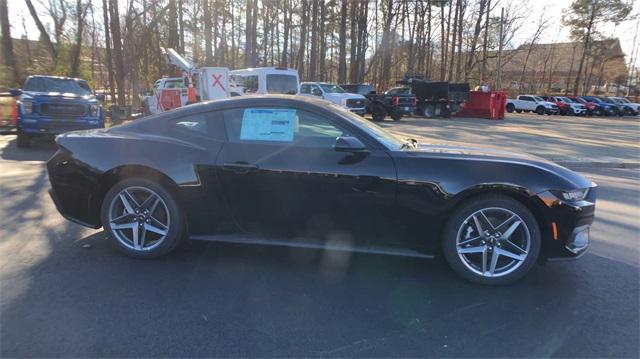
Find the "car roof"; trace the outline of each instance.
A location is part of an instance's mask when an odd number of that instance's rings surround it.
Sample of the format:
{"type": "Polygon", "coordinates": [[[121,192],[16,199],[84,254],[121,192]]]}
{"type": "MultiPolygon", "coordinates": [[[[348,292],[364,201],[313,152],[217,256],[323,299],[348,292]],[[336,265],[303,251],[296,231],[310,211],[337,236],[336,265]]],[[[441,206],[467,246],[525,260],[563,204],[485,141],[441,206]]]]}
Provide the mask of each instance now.
{"type": "Polygon", "coordinates": [[[327,108],[327,101],[306,96],[290,95],[274,95],[254,95],[238,96],[215,100],[211,100],[197,103],[182,107],[156,115],[148,117],[162,116],[163,117],[176,117],[187,116],[193,114],[221,109],[246,106],[262,106],[266,105],[283,106],[298,104],[317,106],[323,108],[327,108]]]}
{"type": "Polygon", "coordinates": [[[40,75],[30,75],[32,76],[28,76],[27,79],[34,78],[48,78],[66,80],[85,81],[86,83],[86,80],[79,78],[70,77],[60,76],[40,75]]]}

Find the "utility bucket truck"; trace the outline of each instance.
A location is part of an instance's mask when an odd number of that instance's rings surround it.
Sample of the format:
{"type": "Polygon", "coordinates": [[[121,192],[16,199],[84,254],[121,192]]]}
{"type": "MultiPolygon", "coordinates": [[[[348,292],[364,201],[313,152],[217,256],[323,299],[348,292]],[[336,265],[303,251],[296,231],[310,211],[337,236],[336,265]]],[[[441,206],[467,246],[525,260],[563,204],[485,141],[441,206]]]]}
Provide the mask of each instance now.
{"type": "Polygon", "coordinates": [[[230,96],[229,85],[229,70],[225,67],[205,67],[199,68],[191,61],[182,56],[173,49],[163,49],[167,62],[175,66],[182,71],[182,77],[164,78],[159,80],[154,84],[153,91],[146,93],[143,99],[144,109],[146,114],[154,114],[163,112],[175,108],[202,101],[226,98],[230,96]]]}

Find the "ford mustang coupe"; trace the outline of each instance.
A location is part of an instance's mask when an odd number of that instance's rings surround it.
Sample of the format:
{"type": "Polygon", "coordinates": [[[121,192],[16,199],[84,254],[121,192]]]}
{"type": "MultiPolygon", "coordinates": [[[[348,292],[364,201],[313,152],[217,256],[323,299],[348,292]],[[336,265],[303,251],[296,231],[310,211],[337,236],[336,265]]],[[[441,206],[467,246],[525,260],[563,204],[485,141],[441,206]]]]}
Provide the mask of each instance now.
{"type": "Polygon", "coordinates": [[[326,102],[308,98],[267,96],[237,98],[196,104],[107,129],[80,131],[59,135],[56,140],[59,150],[47,163],[53,200],[63,217],[92,228],[103,228],[117,248],[132,257],[149,258],[168,254],[185,238],[228,242],[299,247],[430,258],[441,253],[456,273],[469,280],[486,284],[507,284],[524,276],[536,262],[575,258],[584,253],[589,243],[589,229],[595,214],[596,185],[570,170],[536,157],[490,148],[420,143],[413,139],[401,139],[369,121],[326,102]]]}

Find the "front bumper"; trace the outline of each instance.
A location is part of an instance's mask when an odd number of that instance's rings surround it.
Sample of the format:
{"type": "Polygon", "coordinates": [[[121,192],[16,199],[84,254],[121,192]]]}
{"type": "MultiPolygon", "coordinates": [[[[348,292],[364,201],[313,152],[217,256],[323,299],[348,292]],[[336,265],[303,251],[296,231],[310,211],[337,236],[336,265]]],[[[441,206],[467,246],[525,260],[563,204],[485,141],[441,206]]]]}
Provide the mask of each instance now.
{"type": "Polygon", "coordinates": [[[352,108],[346,107],[346,109],[352,112],[361,116],[364,116],[366,112],[366,108],[365,107],[361,108],[352,108]]]}
{"type": "Polygon", "coordinates": [[[590,239],[589,236],[590,227],[594,220],[595,216],[596,187],[592,187],[584,200],[570,203],[560,200],[549,192],[544,192],[537,195],[543,201],[545,208],[545,216],[549,225],[548,232],[549,238],[543,238],[543,258],[549,261],[554,261],[574,259],[580,257],[587,251],[590,239]]]}
{"type": "Polygon", "coordinates": [[[104,121],[102,117],[87,117],[57,118],[42,116],[32,117],[20,117],[18,120],[18,129],[25,133],[43,135],[54,135],[77,130],[82,130],[104,128],[104,121]]]}

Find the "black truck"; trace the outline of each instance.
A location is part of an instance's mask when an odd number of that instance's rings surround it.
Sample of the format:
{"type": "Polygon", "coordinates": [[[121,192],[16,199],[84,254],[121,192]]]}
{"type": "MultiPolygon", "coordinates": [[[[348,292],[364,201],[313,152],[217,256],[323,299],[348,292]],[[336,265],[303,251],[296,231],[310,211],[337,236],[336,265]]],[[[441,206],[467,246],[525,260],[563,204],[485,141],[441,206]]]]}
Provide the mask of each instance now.
{"type": "Polygon", "coordinates": [[[470,93],[470,87],[468,83],[433,82],[426,80],[420,76],[406,76],[401,80],[397,81],[396,83],[404,86],[404,90],[416,96],[417,101],[415,113],[427,117],[449,117],[459,111],[462,103],[468,101],[470,93]]]}
{"type": "Polygon", "coordinates": [[[382,94],[378,94],[372,85],[364,84],[345,84],[339,86],[348,92],[363,95],[367,99],[366,108],[366,113],[371,113],[373,121],[382,121],[388,115],[395,121],[399,121],[405,115],[414,113],[416,108],[416,97],[408,91],[406,91],[402,88],[393,88],[382,94]]]}

